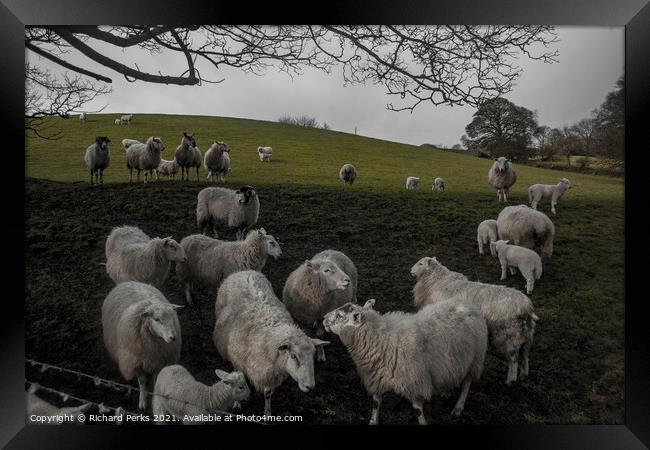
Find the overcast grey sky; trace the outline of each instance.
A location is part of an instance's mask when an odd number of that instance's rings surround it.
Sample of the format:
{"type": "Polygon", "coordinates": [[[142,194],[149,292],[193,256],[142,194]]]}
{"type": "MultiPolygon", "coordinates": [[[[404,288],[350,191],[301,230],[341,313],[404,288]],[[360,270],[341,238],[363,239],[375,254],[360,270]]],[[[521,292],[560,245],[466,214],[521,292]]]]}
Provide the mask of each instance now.
{"type": "MultiPolygon", "coordinates": [[[[97,110],[108,103],[108,107],[102,112],[163,113],[239,117],[274,121],[283,114],[315,116],[321,123],[326,122],[335,130],[353,133],[356,126],[359,134],[394,141],[418,145],[426,142],[451,146],[458,143],[475,110],[471,107],[438,107],[422,104],[413,113],[388,111],[385,107],[390,100],[381,86],[369,85],[344,87],[340,68],[329,74],[306,68],[301,76],[292,77],[272,69],[263,76],[250,75],[228,67],[208,78],[226,78],[223,83],[198,86],[168,86],[141,82],[129,83],[120,75],[100,66],[84,62],[84,66],[113,78],[113,92],[86,106],[87,111],[97,110]]],[[[557,27],[559,63],[547,64],[522,57],[518,62],[524,71],[513,90],[505,97],[519,105],[537,111],[539,124],[553,127],[571,124],[589,115],[592,110],[601,104],[607,93],[615,89],[615,82],[624,69],[624,27],[557,27]]],[[[175,55],[162,54],[150,59],[139,54],[139,67],[155,74],[149,63],[172,75],[183,72],[184,61],[175,55]]],[[[129,65],[133,63],[130,54],[107,45],[103,52],[129,65]]],[[[74,62],[88,61],[81,55],[70,55],[69,60],[74,62]]],[[[28,59],[39,58],[28,52],[28,59]]],[[[40,60],[39,64],[54,67],[40,60]]]]}

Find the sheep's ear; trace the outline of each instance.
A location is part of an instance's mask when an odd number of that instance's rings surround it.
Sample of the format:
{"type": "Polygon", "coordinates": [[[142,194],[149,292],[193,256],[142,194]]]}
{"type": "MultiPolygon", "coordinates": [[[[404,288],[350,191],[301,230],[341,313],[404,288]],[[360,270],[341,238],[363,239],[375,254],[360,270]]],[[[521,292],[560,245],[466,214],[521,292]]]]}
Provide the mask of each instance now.
{"type": "Polygon", "coordinates": [[[313,269],[313,262],[312,264],[311,260],[306,260],[305,263],[306,267],[310,269],[313,269]]]}
{"type": "Polygon", "coordinates": [[[183,132],[183,136],[188,137],[187,133],[185,132],[183,132]]]}
{"type": "Polygon", "coordinates": [[[376,300],[377,299],[370,299],[366,301],[363,307],[365,309],[371,309],[374,307],[376,300]]]}
{"type": "Polygon", "coordinates": [[[265,235],[267,234],[265,229],[264,228],[260,228],[259,231],[260,233],[265,235]]]}
{"type": "Polygon", "coordinates": [[[229,373],[224,371],[220,369],[215,369],[215,373],[217,377],[221,380],[225,380],[228,377],[229,373]]]}
{"type": "Polygon", "coordinates": [[[170,304],[170,305],[174,310],[178,309],[183,308],[186,306],[184,305],[170,304]]]}
{"type": "Polygon", "coordinates": [[[317,347],[329,345],[331,343],[330,341],[326,341],[315,338],[311,338],[312,343],[317,347]]]}
{"type": "Polygon", "coordinates": [[[99,137],[96,137],[96,142],[99,143],[101,142],[101,137],[97,136],[99,137]]]}

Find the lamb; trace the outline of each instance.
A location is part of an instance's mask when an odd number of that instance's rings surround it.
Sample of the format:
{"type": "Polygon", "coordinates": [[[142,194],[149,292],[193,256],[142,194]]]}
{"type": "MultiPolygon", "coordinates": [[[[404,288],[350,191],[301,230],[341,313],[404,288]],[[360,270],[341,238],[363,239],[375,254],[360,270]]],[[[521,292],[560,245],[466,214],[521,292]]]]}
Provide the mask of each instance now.
{"type": "Polygon", "coordinates": [[[351,164],[344,164],[341,168],[339,173],[339,177],[341,181],[342,181],[346,184],[352,185],[357,177],[357,171],[355,167],[351,164]]]}
{"type": "Polygon", "coordinates": [[[253,187],[245,185],[236,190],[217,187],[208,187],[200,191],[197,197],[197,208],[196,213],[197,223],[203,234],[207,234],[208,228],[212,229],[213,236],[218,237],[216,226],[223,223],[229,228],[237,228],[237,239],[242,239],[246,230],[256,224],[259,216],[259,199],[253,187]]]}
{"type": "Polygon", "coordinates": [[[117,363],[121,374],[128,382],[137,376],[140,391],[139,398],[139,409],[146,410],[146,404],[148,376],[153,376],[155,386],[155,376],[164,367],[179,362],[182,341],[180,325],[175,309],[182,307],[170,303],[159,290],[148,284],[132,281],[119,283],[110,291],[102,305],[102,317],[103,339],[111,359],[117,363]]]}
{"type": "Polygon", "coordinates": [[[314,365],[314,355],[316,348],[329,344],[329,342],[308,337],[293,321],[288,311],[275,295],[271,284],[264,275],[256,271],[241,271],[232,274],[224,280],[218,291],[215,306],[215,323],[213,340],[218,352],[224,360],[230,361],[236,369],[243,372],[257,392],[263,392],[265,400],[264,415],[271,415],[271,398],[274,391],[289,377],[293,378],[302,392],[307,392],[315,388],[314,365]]]}
{"type": "MultiPolygon", "coordinates": [[[[356,268],[352,261],[342,252],[329,249],[316,254],[311,260],[307,260],[290,274],[285,283],[283,291],[283,303],[293,318],[300,324],[306,327],[315,326],[316,337],[323,337],[323,329],[322,320],[325,314],[348,302],[356,302],[357,283],[358,277],[356,268]]],[[[317,355],[317,361],[325,361],[324,349],[320,348],[317,355]]]]}
{"type": "Polygon", "coordinates": [[[497,191],[497,197],[499,201],[507,202],[507,197],[509,190],[515,183],[518,178],[510,160],[504,157],[498,157],[488,171],[488,184],[495,188],[497,191]]]}
{"type": "Polygon", "coordinates": [[[230,169],[230,146],[220,141],[215,141],[211,147],[206,152],[204,156],[204,164],[209,173],[207,177],[212,182],[215,175],[222,181],[225,181],[225,176],[230,169]]]}
{"type": "Polygon", "coordinates": [[[560,178],[558,183],[554,185],[537,184],[531,185],[528,189],[529,202],[532,208],[536,210],[538,203],[542,200],[550,200],[551,204],[551,212],[555,215],[556,213],[555,206],[560,198],[564,195],[567,190],[571,188],[571,182],[566,178],[560,178]]]}
{"type": "Polygon", "coordinates": [[[119,119],[115,119],[114,123],[118,125],[121,125],[122,124],[121,119],[117,118],[119,119]]]}
{"type": "Polygon", "coordinates": [[[97,136],[95,142],[86,149],[84,160],[87,167],[90,171],[90,179],[91,185],[96,184],[103,183],[103,172],[110,164],[111,160],[111,156],[108,144],[111,142],[109,138],[104,136],[97,136]]]}
{"type": "Polygon", "coordinates": [[[425,306],[416,313],[390,312],[382,315],[373,310],[374,299],[370,299],[364,306],[348,303],[327,314],[324,320],[326,329],[339,336],[355,363],[359,375],[369,394],[374,397],[370,425],[377,424],[383,394],[391,391],[409,400],[417,413],[419,425],[427,425],[423,410],[423,403],[435,394],[442,393],[457,386],[462,386],[460,395],[452,411],[453,416],[461,416],[472,381],[479,379],[482,374],[488,339],[488,332],[485,321],[477,308],[450,300],[425,306]]]}
{"type": "Polygon", "coordinates": [[[252,270],[261,271],[265,265],[268,257],[279,258],[282,254],[280,246],[274,237],[266,234],[266,230],[262,229],[249,231],[244,240],[232,241],[224,241],[215,239],[199,234],[191,235],[182,239],[180,244],[187,256],[187,261],[176,263],[176,274],[184,289],[187,303],[192,306],[192,289],[194,284],[199,284],[216,290],[223,279],[232,273],[243,270],[252,270]]]}
{"type": "Polygon", "coordinates": [[[419,177],[409,176],[406,180],[406,189],[415,189],[420,187],[420,179],[419,177]]]}
{"type": "MultiPolygon", "coordinates": [[[[189,182],[189,171],[191,167],[195,167],[196,153],[194,149],[196,146],[196,141],[193,135],[183,132],[183,136],[180,144],[175,151],[175,158],[180,166],[182,174],[181,180],[185,180],[187,175],[187,179],[189,182]]],[[[198,167],[197,169],[197,182],[198,180],[198,167]]],[[[200,162],[200,154],[199,156],[199,164],[200,162]]]]}
{"type": "Polygon", "coordinates": [[[132,177],[133,169],[137,169],[137,182],[140,182],[140,172],[145,170],[145,175],[144,182],[147,183],[147,174],[153,181],[153,173],[158,167],[161,161],[161,154],[165,148],[162,140],[158,137],[151,136],[147,140],[145,144],[139,143],[132,143],[126,150],[127,164],[130,174],[130,182],[132,182],[132,177]]]}
{"type": "Polygon", "coordinates": [[[553,252],[553,242],[555,235],[555,228],[551,220],[543,213],[531,208],[526,205],[506,206],[500,213],[497,218],[497,227],[499,239],[508,240],[516,245],[528,248],[536,251],[543,259],[547,259],[551,257],[553,252]]]}
{"type": "Polygon", "coordinates": [[[174,178],[180,167],[175,159],[170,161],[162,159],[156,171],[157,180],[160,174],[170,177],[174,178]]]}
{"type": "Polygon", "coordinates": [[[185,252],[180,244],[170,237],[152,239],[139,228],[131,226],[114,227],[106,240],[105,251],[107,260],[106,265],[106,272],[116,284],[125,281],[138,281],[150,284],[156,287],[161,288],[167,278],[172,261],[183,262],[187,260],[185,252]]]}
{"type": "Polygon", "coordinates": [[[490,244],[498,240],[497,225],[497,221],[493,219],[488,219],[490,220],[485,220],[480,223],[477,229],[477,239],[479,250],[479,254],[484,255],[484,245],[488,243],[492,256],[496,257],[497,256],[494,250],[490,244]]]}
{"type": "Polygon", "coordinates": [[[56,424],[71,423],[65,421],[64,416],[72,417],[74,424],[77,419],[78,414],[85,412],[91,407],[91,403],[87,403],[74,407],[67,407],[59,408],[40,398],[35,393],[37,389],[36,385],[32,385],[26,393],[25,404],[26,408],[25,413],[25,420],[26,424],[56,424]],[[35,416],[39,416],[37,419],[35,416]]]}
{"type": "Polygon", "coordinates": [[[533,305],[529,298],[521,292],[508,287],[469,281],[464,275],[450,270],[444,266],[434,257],[423,257],[411,269],[411,275],[417,278],[413,289],[414,305],[419,309],[429,304],[433,304],[453,297],[455,301],[477,306],[486,321],[490,337],[490,344],[497,355],[507,360],[509,365],[506,384],[516,381],[518,369],[520,378],[529,375],[529,353],[532,343],[536,322],[539,318],[534,312],[533,305]]]}
{"type": "Polygon", "coordinates": [[[208,422],[199,420],[197,416],[226,412],[241,402],[249,400],[250,392],[243,373],[236,371],[229,373],[216,368],[215,373],[221,381],[209,386],[197,381],[182,365],[171,365],[163,368],[158,375],[155,385],[152,403],[152,411],[157,424],[166,424],[168,419],[179,421],[184,425],[193,424],[203,424],[208,422]],[[164,417],[168,415],[172,417],[164,417]]]}
{"type": "Polygon", "coordinates": [[[86,112],[82,112],[81,114],[80,112],[79,119],[83,121],[87,120],[87,114],[86,112]]]}
{"type": "Polygon", "coordinates": [[[501,281],[506,279],[507,268],[510,268],[511,274],[515,274],[515,268],[517,268],[526,280],[526,291],[527,295],[531,295],[533,291],[535,281],[540,279],[543,271],[541,258],[537,253],[527,248],[514,245],[509,245],[509,241],[505,240],[498,240],[490,244],[491,250],[498,255],[502,270],[501,277],[501,281]]]}
{"type": "Polygon", "coordinates": [[[122,115],[120,119],[120,123],[123,124],[131,124],[132,118],[133,118],[133,114],[129,114],[127,115],[122,115]]]}
{"type": "Polygon", "coordinates": [[[272,152],[272,147],[261,147],[261,146],[257,148],[260,159],[261,162],[266,161],[271,162],[272,152]]]}
{"type": "Polygon", "coordinates": [[[138,141],[138,140],[126,138],[121,141],[122,146],[124,150],[128,150],[129,147],[134,144],[142,144],[142,142],[138,141]]]}
{"type": "Polygon", "coordinates": [[[442,178],[438,177],[434,179],[432,186],[432,190],[436,190],[442,192],[446,189],[446,183],[442,178]]]}

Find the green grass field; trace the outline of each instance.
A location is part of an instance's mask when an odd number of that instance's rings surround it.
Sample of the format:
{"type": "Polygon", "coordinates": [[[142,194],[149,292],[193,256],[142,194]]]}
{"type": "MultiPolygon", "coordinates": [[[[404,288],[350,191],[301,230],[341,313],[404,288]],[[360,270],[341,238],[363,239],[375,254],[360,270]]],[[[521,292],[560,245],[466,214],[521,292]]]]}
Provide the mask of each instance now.
{"type": "MultiPolygon", "coordinates": [[[[258,224],[280,239],[284,255],[277,261],[269,261],[264,269],[278,296],[289,273],[307,258],[328,247],[342,250],[352,258],[359,271],[359,301],[377,297],[377,310],[412,310],[410,267],[422,256],[436,256],[444,265],[473,279],[523,289],[526,282],[518,275],[501,282],[498,261],[478,254],[475,235],[479,221],[496,217],[504,205],[497,202],[495,191],[486,184],[489,160],[340,133],[252,120],[188,116],[136,115],[131,126],[114,125],[115,115],[91,115],[88,121],[55,120],[65,138],[54,141],[27,139],[26,185],[26,356],[120,381],[120,375],[103,348],[100,320],[101,303],[113,285],[103,269],[104,241],[113,226],[135,224],[152,236],[173,236],[177,239],[198,232],[194,215],[197,192],[208,184],[202,167],[200,183],[165,180],[144,185],[129,185],[121,139],[157,135],[166,143],[164,158],[170,160],[183,132],[193,132],[202,151],[215,139],[230,144],[233,171],[225,186],[255,185],[262,205],[258,224]],[[96,135],[108,135],[112,141],[113,164],[105,171],[105,186],[90,187],[82,155],[96,135]],[[338,181],[339,167],[348,161],[356,166],[360,176],[351,188],[338,181]],[[260,145],[273,146],[274,154],[271,164],[260,162],[255,148],[260,145]],[[424,186],[420,191],[406,191],[403,186],[408,175],[421,176],[424,186]],[[445,193],[431,192],[430,183],[436,175],[445,178],[449,187],[445,193]]],[[[472,386],[462,419],[449,417],[459,390],[426,404],[424,412],[431,423],[500,424],[549,423],[624,424],[624,179],[517,166],[518,181],[511,191],[510,204],[526,203],[526,189],[532,183],[553,183],[560,177],[570,177],[573,187],[557,205],[555,251],[531,298],[540,317],[531,354],[531,377],[510,387],[505,386],[506,364],[489,353],[482,379],[472,386]]],[[[328,335],[327,361],[316,365],[316,389],[308,394],[301,393],[293,381],[287,380],[273,397],[275,414],[302,414],[305,423],[368,423],[371,405],[350,358],[336,337],[328,335]]],[[[200,381],[212,383],[214,367],[229,369],[212,344],[214,293],[202,292],[195,307],[178,310],[184,337],[181,361],[200,381]]],[[[136,410],[138,400],[57,374],[28,368],[26,377],[91,400],[136,410]]],[[[416,419],[407,401],[387,394],[380,417],[381,423],[414,424],[416,419]]],[[[173,270],[162,291],[173,303],[185,303],[173,270]]],[[[243,413],[262,413],[262,394],[253,394],[243,413]]],[[[547,203],[540,209],[550,215],[547,203]]]]}

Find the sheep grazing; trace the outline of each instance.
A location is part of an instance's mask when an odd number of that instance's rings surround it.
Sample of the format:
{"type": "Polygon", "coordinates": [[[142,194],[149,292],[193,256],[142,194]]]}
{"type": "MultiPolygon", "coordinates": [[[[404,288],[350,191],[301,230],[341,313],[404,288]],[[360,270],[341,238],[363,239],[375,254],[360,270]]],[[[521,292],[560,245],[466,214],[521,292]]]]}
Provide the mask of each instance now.
{"type": "Polygon", "coordinates": [[[138,228],[131,226],[122,226],[113,229],[106,240],[105,253],[107,259],[106,270],[111,279],[116,283],[127,281],[140,281],[161,288],[167,277],[172,261],[181,262],[187,260],[185,252],[181,245],[170,237],[164,238],[151,238],[138,228]]]}
{"type": "Polygon", "coordinates": [[[133,116],[133,114],[129,114],[127,115],[122,115],[120,119],[120,124],[131,124],[133,116]]]}
{"type": "Polygon", "coordinates": [[[207,177],[212,182],[215,175],[221,181],[225,181],[225,175],[229,172],[231,167],[230,160],[230,146],[220,141],[215,141],[211,147],[206,152],[204,156],[204,164],[209,173],[207,177]]]}
{"type": "Polygon", "coordinates": [[[450,270],[444,266],[434,257],[423,257],[411,269],[411,275],[417,279],[413,289],[414,305],[419,309],[429,304],[434,304],[453,297],[455,301],[469,304],[478,307],[486,321],[490,336],[490,344],[497,355],[507,360],[509,365],[506,383],[510,384],[518,379],[518,368],[520,378],[529,375],[529,351],[532,345],[535,326],[538,317],[534,312],[533,305],[530,299],[520,291],[508,287],[469,281],[464,275],[450,270]]]}
{"type": "Polygon", "coordinates": [[[97,136],[95,142],[86,149],[84,160],[87,167],[90,171],[90,181],[91,185],[96,184],[103,183],[103,171],[110,165],[111,157],[110,151],[108,145],[111,142],[109,138],[104,136],[97,136]]]}
{"type": "Polygon", "coordinates": [[[266,161],[271,162],[272,152],[272,147],[261,147],[261,146],[257,148],[259,156],[261,162],[266,161]]]}
{"type": "Polygon", "coordinates": [[[243,239],[247,229],[256,224],[259,216],[259,199],[255,190],[251,186],[245,185],[236,190],[217,187],[208,187],[200,191],[197,197],[197,208],[196,213],[197,223],[203,234],[207,234],[210,227],[214,237],[217,237],[217,224],[224,224],[229,228],[237,228],[237,239],[243,239]]]}
{"type": "Polygon", "coordinates": [[[505,240],[498,240],[491,243],[490,247],[493,252],[497,254],[500,262],[502,271],[501,276],[501,280],[505,280],[508,268],[513,276],[516,272],[515,269],[518,269],[526,281],[526,291],[527,295],[531,295],[533,291],[535,281],[540,279],[543,271],[542,262],[540,256],[533,251],[527,248],[514,245],[509,245],[509,241],[505,240]]]}
{"type": "Polygon", "coordinates": [[[271,285],[264,275],[256,271],[241,271],[232,274],[224,280],[218,291],[215,306],[215,322],[213,341],[222,358],[232,363],[236,370],[242,371],[257,392],[263,392],[265,400],[264,415],[271,415],[271,398],[274,391],[290,376],[296,381],[301,391],[307,392],[315,388],[314,365],[314,355],[316,348],[329,344],[329,342],[310,338],[294,323],[288,311],[275,295],[271,285]]]}
{"type": "Polygon", "coordinates": [[[243,373],[237,371],[229,373],[219,369],[214,370],[220,381],[210,387],[198,381],[181,365],[171,365],[163,368],[158,374],[155,385],[152,403],[152,411],[157,424],[166,424],[169,420],[180,421],[183,425],[202,424],[209,422],[200,420],[197,416],[226,412],[241,402],[249,400],[250,392],[243,373]]]}
{"type": "Polygon", "coordinates": [[[81,114],[80,112],[79,119],[83,121],[87,120],[87,114],[86,112],[82,112],[81,114]]]}
{"type": "Polygon", "coordinates": [[[497,197],[499,201],[507,202],[507,197],[509,190],[515,183],[518,178],[510,160],[504,157],[495,158],[495,161],[488,172],[488,184],[497,190],[497,197]]]}
{"type": "Polygon", "coordinates": [[[119,119],[115,119],[114,123],[118,125],[121,125],[122,124],[121,119],[117,118],[119,119]]]}
{"type": "MultiPolygon", "coordinates": [[[[196,153],[194,150],[196,146],[196,141],[193,135],[183,132],[183,136],[180,144],[175,151],[175,158],[181,168],[182,175],[181,176],[181,180],[187,179],[189,182],[189,169],[196,166],[196,153]]],[[[198,180],[198,167],[197,169],[197,182],[198,180]]],[[[199,155],[199,165],[200,163],[200,153],[199,155]]]]}
{"type": "Polygon", "coordinates": [[[145,144],[139,143],[133,143],[126,148],[127,166],[130,173],[130,182],[132,182],[132,177],[133,169],[137,170],[137,182],[140,182],[140,172],[145,171],[144,182],[147,183],[147,174],[152,181],[153,179],[153,173],[158,167],[162,159],[161,154],[165,148],[162,140],[158,137],[151,136],[147,140],[145,144]]]}
{"type": "Polygon", "coordinates": [[[432,184],[432,190],[436,190],[442,192],[444,192],[446,188],[446,183],[442,178],[438,177],[436,178],[435,178],[432,184]]]}
{"type": "Polygon", "coordinates": [[[156,171],[156,176],[158,180],[160,174],[169,177],[174,178],[180,167],[174,158],[170,161],[162,159],[156,171]]]}
{"type": "Polygon", "coordinates": [[[357,171],[355,167],[351,164],[344,164],[341,168],[339,173],[339,177],[341,181],[342,181],[346,184],[352,185],[357,177],[357,171]]]}
{"type": "Polygon", "coordinates": [[[359,375],[374,403],[369,425],[377,424],[383,394],[393,392],[409,400],[417,413],[419,424],[426,425],[422,404],[436,394],[442,393],[458,386],[463,387],[451,415],[461,416],[472,381],[479,379],[483,370],[488,338],[488,330],[479,310],[469,305],[459,304],[452,300],[425,306],[416,313],[390,312],[382,315],[373,310],[374,299],[370,299],[364,306],[348,303],[327,314],[324,319],[326,329],[339,336],[355,363],[359,375]]]}
{"type": "MultiPolygon", "coordinates": [[[[316,254],[311,260],[307,260],[291,273],[287,279],[283,291],[283,303],[292,316],[297,322],[306,327],[315,326],[316,337],[323,337],[323,331],[322,320],[325,314],[348,302],[356,302],[357,283],[358,277],[356,268],[352,261],[344,253],[330,249],[316,254]]],[[[324,349],[320,348],[317,355],[318,361],[325,361],[324,349]]]]}
{"type": "Polygon", "coordinates": [[[232,273],[243,270],[252,270],[261,271],[265,265],[268,257],[279,258],[282,254],[280,246],[274,237],[266,234],[266,230],[262,229],[249,231],[244,240],[232,241],[224,241],[215,239],[199,234],[191,235],[182,239],[180,244],[187,256],[187,261],[176,263],[176,274],[185,291],[187,303],[192,306],[192,289],[195,284],[217,289],[222,280],[232,273]]]}
{"type": "Polygon", "coordinates": [[[134,144],[142,144],[142,142],[138,141],[138,140],[126,138],[121,141],[122,146],[124,150],[128,150],[129,147],[134,144]]]}
{"type": "Polygon", "coordinates": [[[500,213],[497,218],[497,227],[499,239],[511,241],[513,244],[531,249],[535,251],[544,259],[551,258],[553,251],[553,242],[555,235],[555,228],[551,220],[543,213],[531,208],[526,205],[506,206],[500,213]]]}
{"type": "Polygon", "coordinates": [[[104,343],[112,360],[117,363],[121,374],[128,382],[137,376],[140,391],[139,400],[139,409],[146,410],[147,383],[149,375],[155,377],[163,367],[177,363],[180,357],[181,345],[181,331],[176,309],[182,307],[170,303],[159,290],[148,284],[132,281],[117,284],[108,294],[102,305],[102,322],[104,343]]]}
{"type": "Polygon", "coordinates": [[[537,184],[531,185],[528,189],[529,202],[532,208],[536,210],[539,202],[543,200],[545,201],[550,200],[551,204],[551,213],[556,214],[555,206],[560,198],[564,195],[567,190],[571,188],[571,182],[566,178],[560,178],[558,183],[554,185],[537,184]]]}
{"type": "Polygon", "coordinates": [[[409,176],[406,180],[406,189],[415,189],[420,187],[420,179],[419,177],[409,176]]]}
{"type": "Polygon", "coordinates": [[[27,392],[26,390],[25,407],[26,407],[25,414],[26,424],[46,424],[57,425],[67,423],[76,423],[78,414],[85,412],[92,406],[89,402],[75,407],[67,407],[59,408],[42,399],[35,394],[37,387],[33,384],[27,392]],[[64,416],[69,417],[66,422],[64,416]],[[39,416],[37,421],[34,416],[39,416]],[[69,419],[72,415],[72,421],[69,419]]]}
{"type": "Polygon", "coordinates": [[[479,250],[479,254],[484,255],[484,245],[488,245],[490,249],[492,256],[496,257],[496,254],[490,244],[498,240],[497,225],[497,221],[493,219],[488,219],[490,220],[485,220],[480,223],[477,229],[477,239],[479,250]]]}

